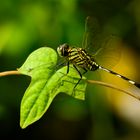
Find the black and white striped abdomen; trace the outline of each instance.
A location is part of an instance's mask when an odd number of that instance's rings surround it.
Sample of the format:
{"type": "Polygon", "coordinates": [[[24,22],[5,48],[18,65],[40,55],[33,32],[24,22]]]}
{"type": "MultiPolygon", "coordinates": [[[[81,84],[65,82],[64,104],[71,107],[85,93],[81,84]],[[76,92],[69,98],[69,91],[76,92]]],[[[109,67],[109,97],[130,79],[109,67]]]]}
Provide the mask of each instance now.
{"type": "Polygon", "coordinates": [[[101,66],[99,66],[99,69],[103,70],[112,74],[116,76],[125,80],[139,88],[140,88],[140,84],[128,78],[117,73],[113,71],[107,69],[101,66]]]}

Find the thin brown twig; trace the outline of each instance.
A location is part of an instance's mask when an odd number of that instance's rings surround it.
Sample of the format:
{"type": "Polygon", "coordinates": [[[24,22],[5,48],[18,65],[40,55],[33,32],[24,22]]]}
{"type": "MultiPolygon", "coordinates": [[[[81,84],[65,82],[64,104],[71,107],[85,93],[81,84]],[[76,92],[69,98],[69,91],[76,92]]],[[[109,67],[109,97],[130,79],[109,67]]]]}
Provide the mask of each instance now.
{"type": "Polygon", "coordinates": [[[10,71],[0,72],[0,77],[4,76],[13,75],[17,75],[22,74],[20,72],[16,70],[14,70],[10,71]]]}
{"type": "MultiPolygon", "coordinates": [[[[140,95],[134,94],[136,93],[132,93],[128,91],[127,91],[116,86],[111,84],[99,81],[91,80],[87,80],[88,83],[92,84],[96,84],[111,88],[125,93],[139,100],[140,100],[140,95]]],[[[13,75],[20,75],[21,73],[17,70],[12,70],[14,71],[10,71],[0,72],[0,77],[4,76],[13,75]]]]}
{"type": "Polygon", "coordinates": [[[120,88],[114,85],[107,83],[106,83],[99,81],[91,80],[87,80],[88,83],[92,84],[96,84],[100,85],[114,89],[125,93],[139,100],[140,100],[140,95],[138,95],[135,93],[130,92],[120,88]]]}

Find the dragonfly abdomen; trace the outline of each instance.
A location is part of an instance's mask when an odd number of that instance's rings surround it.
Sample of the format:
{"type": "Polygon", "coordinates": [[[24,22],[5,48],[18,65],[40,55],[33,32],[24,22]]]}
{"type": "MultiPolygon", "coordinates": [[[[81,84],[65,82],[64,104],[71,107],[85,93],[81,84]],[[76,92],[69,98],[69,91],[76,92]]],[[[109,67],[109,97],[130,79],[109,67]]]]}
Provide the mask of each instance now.
{"type": "Polygon", "coordinates": [[[140,88],[140,84],[126,77],[115,72],[105,68],[101,66],[99,66],[99,69],[103,70],[112,74],[118,77],[123,79],[123,80],[127,81],[132,84],[139,88],[140,88]]]}

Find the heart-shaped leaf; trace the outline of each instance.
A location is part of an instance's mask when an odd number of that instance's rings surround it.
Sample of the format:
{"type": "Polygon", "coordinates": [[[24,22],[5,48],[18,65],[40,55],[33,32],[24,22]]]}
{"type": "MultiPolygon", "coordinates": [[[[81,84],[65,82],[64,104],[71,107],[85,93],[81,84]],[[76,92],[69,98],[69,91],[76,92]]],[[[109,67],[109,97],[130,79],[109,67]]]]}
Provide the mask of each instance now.
{"type": "MultiPolygon", "coordinates": [[[[30,76],[31,76],[31,82],[24,95],[21,103],[20,116],[20,125],[23,129],[24,128],[41,118],[42,116],[46,111],[54,98],[58,93],[63,92],[74,97],[75,98],[80,99],[84,99],[86,84],[82,79],[75,89],[74,88],[75,85],[78,81],[80,77],[77,72],[74,68],[70,66],[70,69],[68,74],[66,74],[67,68],[68,67],[64,67],[56,71],[57,58],[57,54],[56,53],[53,49],[47,47],[43,47],[39,49],[30,54],[29,56],[23,65],[18,69],[20,73],[30,76]]],[[[85,79],[84,76],[83,79],[85,79]]]]}

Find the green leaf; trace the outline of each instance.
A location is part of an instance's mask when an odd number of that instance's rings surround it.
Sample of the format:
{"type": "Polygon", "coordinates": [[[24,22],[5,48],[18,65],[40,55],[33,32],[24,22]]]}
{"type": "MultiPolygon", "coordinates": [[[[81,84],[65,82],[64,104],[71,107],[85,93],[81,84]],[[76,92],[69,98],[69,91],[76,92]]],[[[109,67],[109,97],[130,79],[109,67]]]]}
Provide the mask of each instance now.
{"type": "MultiPolygon", "coordinates": [[[[21,128],[24,128],[36,121],[40,119],[46,111],[54,98],[58,93],[63,92],[74,97],[75,98],[80,99],[84,99],[86,86],[86,81],[85,83],[82,79],[81,81],[75,89],[74,88],[75,85],[79,79],[79,77],[78,73],[74,68],[70,66],[70,69],[68,74],[66,74],[67,68],[68,67],[64,67],[56,71],[57,56],[56,52],[52,49],[47,47],[43,47],[39,49],[30,54],[29,56],[21,68],[18,69],[20,73],[30,76],[31,76],[31,82],[25,93],[21,102],[20,115],[20,124],[21,128]]],[[[85,77],[82,78],[85,79],[85,77]]]]}

